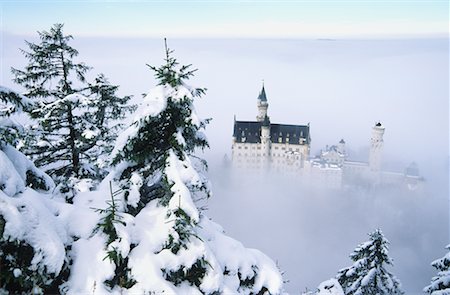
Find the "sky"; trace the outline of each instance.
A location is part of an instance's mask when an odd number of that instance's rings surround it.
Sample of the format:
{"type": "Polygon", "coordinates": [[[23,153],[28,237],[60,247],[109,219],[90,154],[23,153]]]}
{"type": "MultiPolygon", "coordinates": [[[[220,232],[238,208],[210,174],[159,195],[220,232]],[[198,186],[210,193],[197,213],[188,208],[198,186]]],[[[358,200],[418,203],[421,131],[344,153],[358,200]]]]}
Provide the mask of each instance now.
{"type": "Polygon", "coordinates": [[[78,36],[141,37],[198,37],[219,38],[223,37],[244,38],[294,38],[305,37],[322,38],[347,37],[385,37],[441,35],[448,33],[448,2],[439,0],[423,1],[369,1],[365,0],[357,1],[352,0],[346,1],[296,1],[292,0],[268,1],[117,1],[46,1],[2,0],[1,4],[2,30],[11,33],[29,35],[56,22],[66,23],[66,29],[76,31],[78,36]]]}
{"type": "Polygon", "coordinates": [[[448,1],[442,1],[125,1],[1,1],[1,33],[0,85],[20,90],[11,80],[10,67],[22,68],[26,61],[18,48],[27,49],[24,40],[37,41],[36,31],[48,30],[55,22],[65,23],[64,31],[75,36],[72,45],[80,52],[78,59],[93,67],[88,79],[102,72],[115,84],[120,85],[120,94],[133,94],[135,101],[155,85],[155,79],[146,64],[160,65],[164,56],[162,37],[168,37],[169,46],[182,64],[192,63],[198,70],[190,84],[208,89],[206,95],[195,103],[199,116],[213,118],[206,131],[211,147],[203,156],[209,161],[213,194],[208,215],[221,224],[230,236],[237,238],[246,245],[263,250],[279,262],[289,281],[287,290],[294,293],[307,287],[313,288],[350,263],[348,255],[358,243],[366,240],[366,233],[381,225],[391,243],[391,251],[395,261],[394,273],[400,278],[409,294],[418,294],[435,272],[428,263],[445,254],[444,245],[449,242],[448,211],[449,106],[449,82],[448,1]],[[221,166],[223,155],[230,154],[233,116],[240,120],[253,120],[256,115],[256,100],[264,79],[269,105],[268,113],[274,123],[311,124],[312,156],[329,144],[334,144],[344,137],[353,157],[366,160],[371,126],[380,119],[386,128],[383,161],[383,169],[401,172],[411,161],[417,161],[422,174],[427,180],[427,187],[421,196],[393,191],[377,193],[311,191],[297,187],[296,183],[282,180],[273,183],[250,179],[238,174],[227,177],[221,166]],[[342,228],[348,228],[342,238],[342,228]]]}

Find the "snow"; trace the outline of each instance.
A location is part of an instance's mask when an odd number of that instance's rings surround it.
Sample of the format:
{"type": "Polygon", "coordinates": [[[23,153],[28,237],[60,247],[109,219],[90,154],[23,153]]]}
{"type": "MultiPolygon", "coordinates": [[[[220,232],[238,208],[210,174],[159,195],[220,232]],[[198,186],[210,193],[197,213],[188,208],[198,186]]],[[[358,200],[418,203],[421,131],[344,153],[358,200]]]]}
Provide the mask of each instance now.
{"type": "Polygon", "coordinates": [[[169,208],[175,211],[178,208],[182,208],[194,222],[198,222],[199,218],[199,213],[191,197],[190,192],[186,184],[187,183],[193,186],[200,185],[200,177],[192,166],[188,157],[186,157],[184,161],[181,161],[175,154],[173,150],[170,149],[166,167],[166,173],[170,183],[173,184],[171,188],[173,195],[169,203],[169,208]]]}
{"type": "MultiPolygon", "coordinates": [[[[51,191],[54,187],[54,183],[52,179],[46,174],[40,170],[24,155],[8,144],[3,146],[2,151],[4,154],[10,161],[14,165],[14,169],[20,177],[20,181],[25,182],[27,178],[27,172],[31,172],[37,177],[43,180],[47,187],[47,191],[51,191]]],[[[0,171],[1,174],[4,171],[0,171]]]]}
{"type": "Polygon", "coordinates": [[[343,295],[345,294],[341,286],[337,280],[335,279],[331,279],[321,283],[318,287],[318,291],[315,295],[343,295]]]}
{"type": "Polygon", "coordinates": [[[25,187],[24,182],[18,172],[14,169],[14,165],[11,161],[6,155],[3,151],[0,151],[0,167],[3,167],[0,171],[0,185],[3,189],[2,190],[6,195],[10,196],[14,196],[19,192],[23,191],[25,187]]]}
{"type": "Polygon", "coordinates": [[[81,239],[73,243],[73,249],[72,254],[74,258],[74,263],[72,267],[72,274],[68,282],[62,288],[69,294],[104,294],[109,293],[105,286],[101,283],[113,276],[115,267],[113,263],[111,263],[109,259],[105,259],[107,254],[104,248],[106,241],[105,235],[99,233],[87,239],[81,239]]]}
{"type": "Polygon", "coordinates": [[[19,269],[17,268],[13,270],[13,274],[15,278],[16,276],[16,278],[21,276],[22,275],[22,271],[19,269]]]}
{"type": "Polygon", "coordinates": [[[98,131],[96,131],[87,129],[83,131],[82,136],[87,139],[91,139],[96,137],[98,135],[98,131]]]}
{"type": "Polygon", "coordinates": [[[6,222],[4,232],[4,238],[11,240],[21,240],[26,242],[34,248],[35,252],[32,262],[32,269],[43,269],[44,267],[51,273],[59,273],[64,262],[65,256],[65,250],[64,245],[68,240],[68,235],[61,220],[54,214],[55,208],[52,200],[46,198],[41,194],[31,189],[27,188],[23,193],[19,193],[13,197],[9,197],[0,191],[0,215],[3,216],[6,222]]]}

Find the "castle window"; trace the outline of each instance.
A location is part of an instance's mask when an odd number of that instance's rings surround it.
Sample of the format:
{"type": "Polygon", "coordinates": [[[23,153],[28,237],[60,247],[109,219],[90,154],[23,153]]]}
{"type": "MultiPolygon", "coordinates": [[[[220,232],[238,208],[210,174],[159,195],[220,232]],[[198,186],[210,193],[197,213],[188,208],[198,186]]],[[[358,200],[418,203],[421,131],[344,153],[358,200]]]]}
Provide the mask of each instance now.
{"type": "Polygon", "coordinates": [[[279,143],[282,143],[282,137],[279,137],[278,140],[279,143]]]}
{"type": "Polygon", "coordinates": [[[245,145],[244,149],[248,149],[247,145],[246,147],[245,145]]]}

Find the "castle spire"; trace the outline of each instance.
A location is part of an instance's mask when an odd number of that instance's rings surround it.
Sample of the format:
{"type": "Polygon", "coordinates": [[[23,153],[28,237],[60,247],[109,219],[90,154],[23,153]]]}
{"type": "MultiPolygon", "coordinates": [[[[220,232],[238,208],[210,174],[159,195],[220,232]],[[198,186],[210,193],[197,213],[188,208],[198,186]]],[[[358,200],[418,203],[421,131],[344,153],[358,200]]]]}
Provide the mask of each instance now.
{"type": "Polygon", "coordinates": [[[263,82],[261,91],[258,96],[257,103],[258,110],[257,121],[261,121],[260,122],[264,121],[265,117],[267,117],[267,113],[268,105],[267,99],[264,86],[264,80],[263,82]]]}
{"type": "Polygon", "coordinates": [[[258,97],[258,100],[262,102],[267,102],[267,99],[264,86],[264,81],[263,79],[262,89],[258,97]]]}

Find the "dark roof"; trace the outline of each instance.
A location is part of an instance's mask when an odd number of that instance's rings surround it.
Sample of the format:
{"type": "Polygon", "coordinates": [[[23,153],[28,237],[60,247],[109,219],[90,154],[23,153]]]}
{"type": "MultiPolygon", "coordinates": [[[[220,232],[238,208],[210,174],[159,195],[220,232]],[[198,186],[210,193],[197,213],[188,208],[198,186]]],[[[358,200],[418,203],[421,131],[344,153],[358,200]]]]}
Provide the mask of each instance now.
{"type": "Polygon", "coordinates": [[[382,126],[381,122],[379,122],[374,126],[381,127],[382,126]]]}
{"type": "Polygon", "coordinates": [[[344,138],[343,140],[342,138],[339,142],[339,143],[344,144],[345,144],[344,138]]]}
{"type": "Polygon", "coordinates": [[[258,100],[262,101],[267,102],[266,94],[265,91],[264,86],[263,84],[262,89],[258,97],[258,100]]]}
{"type": "Polygon", "coordinates": [[[245,138],[244,142],[251,143],[259,143],[261,142],[260,137],[260,131],[262,124],[262,122],[249,121],[235,121],[234,126],[233,138],[234,137],[235,137],[237,142],[243,142],[242,139],[245,138]]]}
{"type": "MultiPolygon", "coordinates": [[[[305,125],[297,125],[275,124],[270,124],[270,129],[271,141],[274,143],[279,143],[300,144],[300,139],[302,138],[306,144],[310,144],[310,139],[309,126],[305,125]]],[[[233,136],[235,137],[237,142],[256,143],[260,143],[261,129],[263,122],[247,121],[235,121],[234,128],[233,136]],[[245,138],[245,141],[242,139],[245,138]]]]}
{"type": "Polygon", "coordinates": [[[271,124],[271,142],[278,143],[280,137],[282,143],[286,143],[287,141],[291,144],[300,144],[300,138],[303,138],[308,145],[310,142],[309,126],[305,125],[297,125],[275,124],[271,124]],[[289,137],[289,141],[287,140],[289,137]]]}

